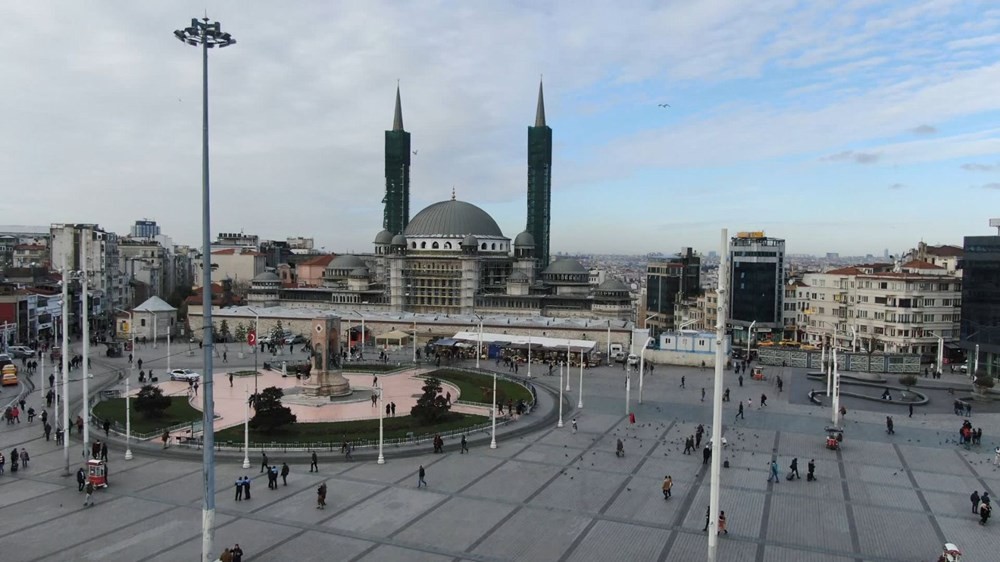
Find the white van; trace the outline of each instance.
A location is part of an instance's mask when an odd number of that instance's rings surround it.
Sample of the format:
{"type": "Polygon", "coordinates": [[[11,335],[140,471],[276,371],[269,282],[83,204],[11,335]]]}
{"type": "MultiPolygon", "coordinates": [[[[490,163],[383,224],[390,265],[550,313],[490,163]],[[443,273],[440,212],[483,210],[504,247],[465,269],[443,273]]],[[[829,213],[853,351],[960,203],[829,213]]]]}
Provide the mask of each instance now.
{"type": "Polygon", "coordinates": [[[637,355],[633,354],[629,354],[627,359],[628,365],[633,366],[637,366],[639,363],[639,358],[637,355]]]}

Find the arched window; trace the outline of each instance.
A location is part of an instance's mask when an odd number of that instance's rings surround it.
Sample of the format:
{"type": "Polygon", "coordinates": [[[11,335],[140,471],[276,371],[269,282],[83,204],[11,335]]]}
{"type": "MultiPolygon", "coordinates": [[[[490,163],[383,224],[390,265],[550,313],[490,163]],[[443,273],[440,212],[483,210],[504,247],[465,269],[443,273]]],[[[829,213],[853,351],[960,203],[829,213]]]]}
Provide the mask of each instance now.
{"type": "Polygon", "coordinates": [[[432,243],[432,249],[439,249],[439,245],[436,241],[432,243]]]}
{"type": "Polygon", "coordinates": [[[483,242],[485,243],[482,243],[481,248],[483,250],[487,250],[487,243],[483,242]]]}
{"type": "Polygon", "coordinates": [[[452,249],[452,243],[450,242],[445,242],[444,247],[444,249],[452,249]]]}
{"type": "Polygon", "coordinates": [[[497,247],[496,243],[492,243],[492,247],[491,248],[492,250],[496,250],[497,249],[496,245],[497,247]]]}
{"type": "Polygon", "coordinates": [[[411,247],[412,249],[416,249],[417,247],[417,243],[415,242],[411,242],[411,247]]]}
{"type": "Polygon", "coordinates": [[[421,241],[420,248],[422,249],[426,249],[426,241],[422,242],[421,241]]]}

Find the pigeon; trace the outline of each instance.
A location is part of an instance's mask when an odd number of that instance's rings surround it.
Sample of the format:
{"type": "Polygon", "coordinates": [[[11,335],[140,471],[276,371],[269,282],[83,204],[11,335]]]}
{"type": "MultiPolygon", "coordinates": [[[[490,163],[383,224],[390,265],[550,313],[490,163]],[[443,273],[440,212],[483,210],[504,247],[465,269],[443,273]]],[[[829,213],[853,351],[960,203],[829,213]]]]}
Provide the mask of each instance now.
{"type": "Polygon", "coordinates": [[[671,107],[670,105],[665,103],[660,103],[662,104],[658,104],[658,107],[662,108],[666,108],[671,107]]]}

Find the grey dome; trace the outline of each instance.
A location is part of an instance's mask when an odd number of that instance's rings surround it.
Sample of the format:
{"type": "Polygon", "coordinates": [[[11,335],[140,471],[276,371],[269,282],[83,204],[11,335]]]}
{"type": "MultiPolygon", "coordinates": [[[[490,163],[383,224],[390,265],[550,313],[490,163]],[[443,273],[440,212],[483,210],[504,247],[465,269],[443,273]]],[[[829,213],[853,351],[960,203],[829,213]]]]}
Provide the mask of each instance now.
{"type": "Polygon", "coordinates": [[[406,237],[402,234],[398,234],[393,236],[391,240],[390,245],[395,246],[401,246],[405,247],[407,243],[406,237]]]}
{"type": "Polygon", "coordinates": [[[448,200],[433,204],[419,212],[410,221],[404,232],[408,237],[419,236],[464,236],[468,234],[495,237],[503,237],[502,232],[493,218],[487,213],[478,207],[466,202],[455,200],[448,200]]]}
{"type": "Polygon", "coordinates": [[[577,260],[569,258],[557,259],[544,270],[543,274],[589,274],[589,271],[580,264],[577,260]]]}
{"type": "Polygon", "coordinates": [[[469,233],[462,241],[461,246],[466,247],[478,247],[478,241],[476,237],[469,233]]]}
{"type": "Polygon", "coordinates": [[[525,231],[518,234],[515,239],[514,244],[515,247],[535,247],[535,241],[533,236],[529,231],[525,231]]]}
{"type": "Polygon", "coordinates": [[[515,282],[526,283],[529,281],[528,276],[522,271],[515,271],[508,277],[509,281],[515,282]]]}
{"type": "Polygon", "coordinates": [[[272,272],[266,271],[259,274],[252,279],[252,282],[281,282],[280,278],[272,272]]]}
{"type": "Polygon", "coordinates": [[[349,275],[350,277],[359,278],[367,278],[369,274],[369,270],[365,267],[360,267],[352,270],[349,275]]]}
{"type": "Polygon", "coordinates": [[[366,267],[364,261],[355,255],[348,255],[339,255],[330,262],[326,269],[331,269],[336,270],[343,269],[352,270],[361,267],[366,267]]]}
{"type": "Polygon", "coordinates": [[[374,244],[379,245],[385,245],[390,244],[393,238],[393,234],[387,230],[383,230],[377,234],[374,240],[374,244]]]}
{"type": "Polygon", "coordinates": [[[609,278],[597,287],[597,292],[629,292],[630,288],[616,278],[609,278]]]}

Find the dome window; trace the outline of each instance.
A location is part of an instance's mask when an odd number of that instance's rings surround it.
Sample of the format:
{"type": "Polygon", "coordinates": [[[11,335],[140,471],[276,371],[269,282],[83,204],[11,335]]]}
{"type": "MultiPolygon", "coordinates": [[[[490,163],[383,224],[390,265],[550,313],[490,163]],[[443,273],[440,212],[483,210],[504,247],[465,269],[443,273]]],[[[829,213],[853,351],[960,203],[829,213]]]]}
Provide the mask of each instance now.
{"type": "Polygon", "coordinates": [[[432,245],[432,249],[439,249],[439,246],[438,242],[433,242],[432,245]]]}
{"type": "Polygon", "coordinates": [[[422,244],[420,245],[421,249],[426,249],[426,241],[420,243],[422,244]]]}
{"type": "Polygon", "coordinates": [[[451,242],[445,242],[444,245],[444,249],[452,249],[452,245],[451,242]]]}

